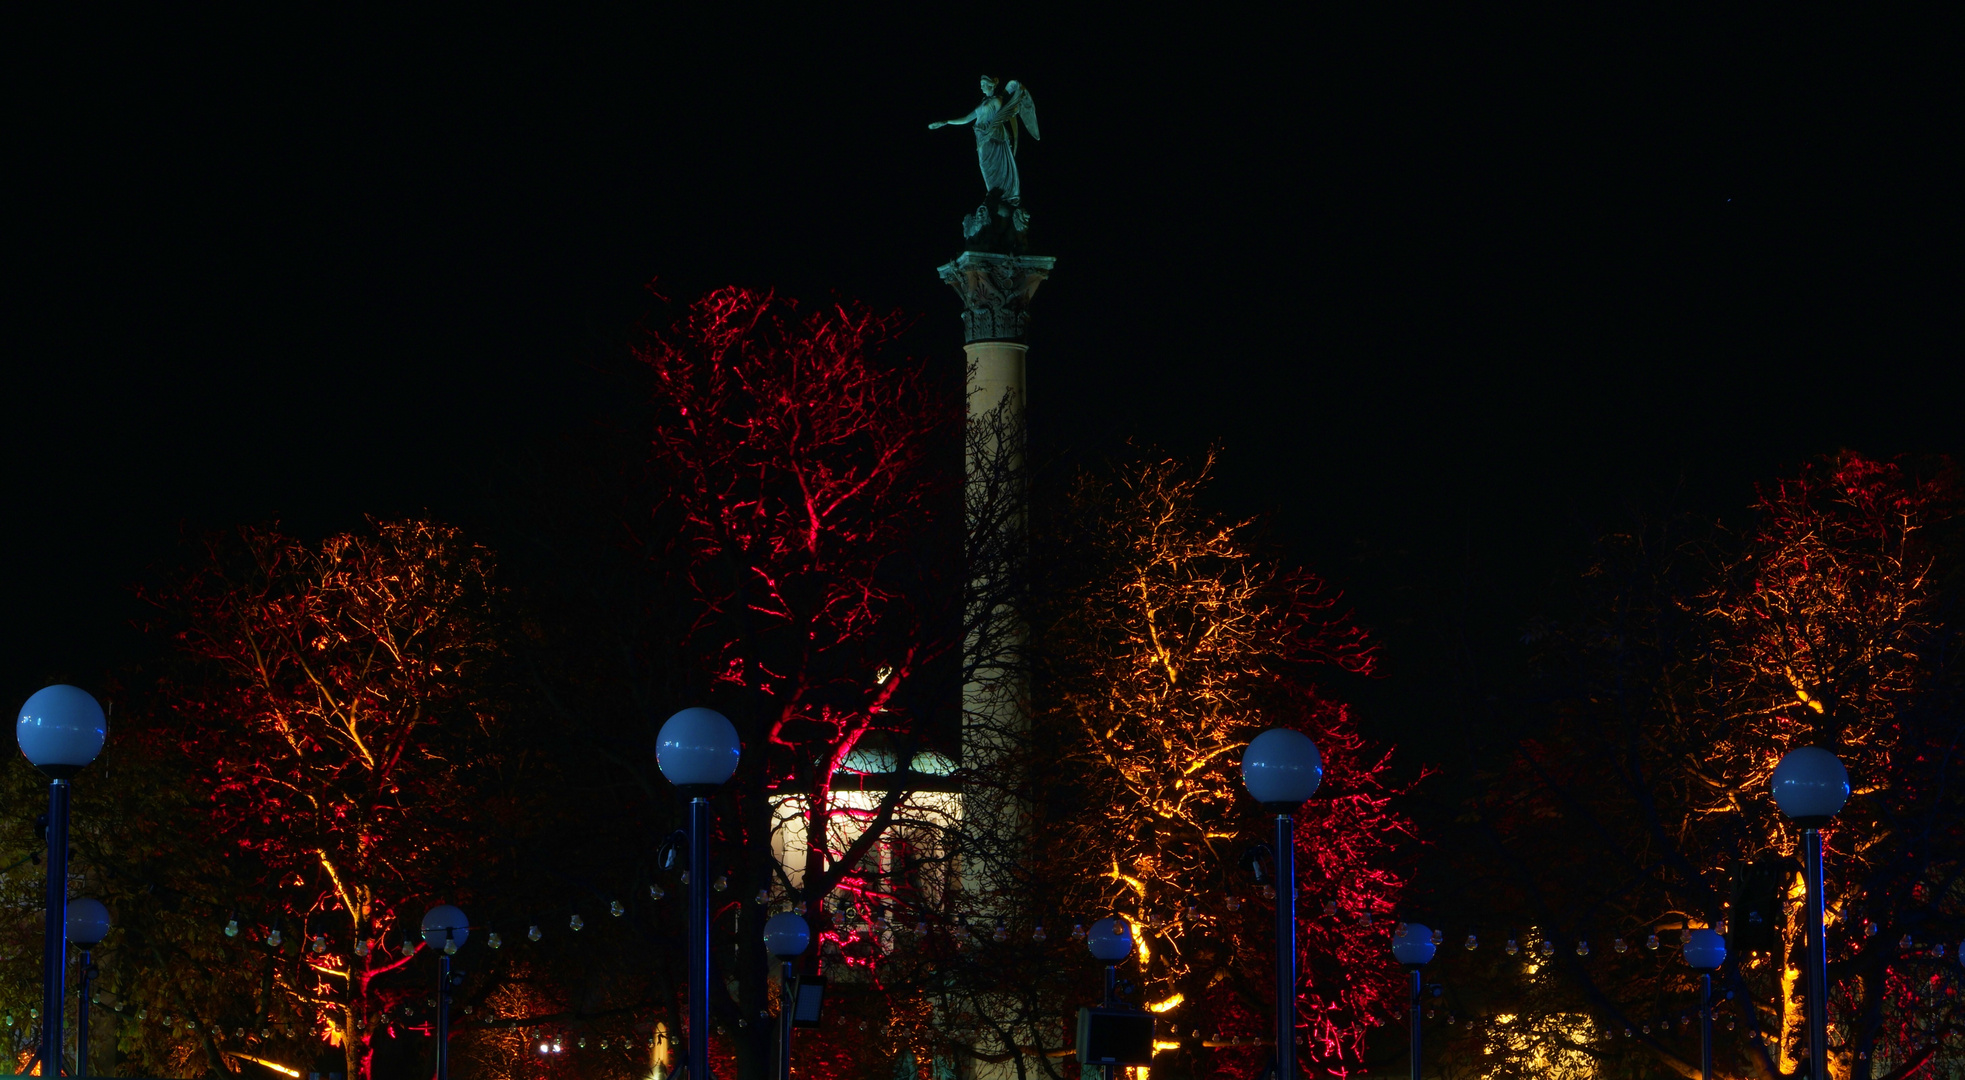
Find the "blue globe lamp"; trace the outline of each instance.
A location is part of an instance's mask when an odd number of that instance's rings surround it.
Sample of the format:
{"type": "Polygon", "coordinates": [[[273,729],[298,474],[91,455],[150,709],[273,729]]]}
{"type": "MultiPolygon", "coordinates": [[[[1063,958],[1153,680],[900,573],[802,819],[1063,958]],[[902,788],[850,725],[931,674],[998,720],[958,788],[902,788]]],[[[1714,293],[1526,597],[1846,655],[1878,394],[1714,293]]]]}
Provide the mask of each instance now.
{"type": "Polygon", "coordinates": [[[1685,934],[1682,951],[1686,964],[1701,974],[1701,994],[1700,1011],[1702,1036],[1701,1051],[1701,1080],[1713,1080],[1712,974],[1725,963],[1727,953],[1724,937],[1714,929],[1708,927],[1688,930],[1685,934]]]}
{"type": "Polygon", "coordinates": [[[1274,1072],[1278,1080],[1297,1080],[1295,1039],[1298,986],[1295,845],[1295,813],[1316,793],[1323,779],[1323,758],[1314,741],[1300,731],[1275,727],[1256,736],[1246,748],[1240,767],[1247,791],[1273,815],[1273,848],[1276,896],[1275,919],[1275,983],[1274,1072]]]}
{"type": "Polygon", "coordinates": [[[17,717],[17,742],[26,759],[50,779],[44,909],[44,976],[40,1057],[45,1074],[58,1071],[63,1060],[67,954],[67,896],[70,819],[70,781],[97,757],[106,740],[107,718],[101,706],[89,692],[64,683],[45,687],[27,698],[17,717]]]}
{"type": "Polygon", "coordinates": [[[733,724],[722,713],[706,708],[690,706],[671,715],[658,732],[657,759],[662,774],[688,799],[690,956],[690,1000],[688,1022],[688,1065],[690,1077],[709,1077],[711,952],[709,912],[710,896],[709,846],[714,815],[708,798],[734,775],[742,754],[741,740],[733,724]]]}
{"type": "Polygon", "coordinates": [[[1776,766],[1769,781],[1772,793],[1783,814],[1802,827],[1801,852],[1803,856],[1807,895],[1805,915],[1807,1018],[1811,1068],[1827,1061],[1827,983],[1824,935],[1824,889],[1820,830],[1843,808],[1851,792],[1847,771],[1837,755],[1821,747],[1802,747],[1789,751],[1776,766]]]}

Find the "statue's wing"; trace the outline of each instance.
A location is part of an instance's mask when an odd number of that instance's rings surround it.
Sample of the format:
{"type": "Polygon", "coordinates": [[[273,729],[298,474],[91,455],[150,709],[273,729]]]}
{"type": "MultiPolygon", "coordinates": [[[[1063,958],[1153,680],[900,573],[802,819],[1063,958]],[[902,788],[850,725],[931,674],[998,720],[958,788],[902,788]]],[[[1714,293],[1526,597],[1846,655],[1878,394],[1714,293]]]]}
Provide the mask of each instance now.
{"type": "Polygon", "coordinates": [[[1026,87],[1019,86],[1016,101],[1012,103],[1022,127],[1034,138],[1041,140],[1034,103],[1026,87]]]}

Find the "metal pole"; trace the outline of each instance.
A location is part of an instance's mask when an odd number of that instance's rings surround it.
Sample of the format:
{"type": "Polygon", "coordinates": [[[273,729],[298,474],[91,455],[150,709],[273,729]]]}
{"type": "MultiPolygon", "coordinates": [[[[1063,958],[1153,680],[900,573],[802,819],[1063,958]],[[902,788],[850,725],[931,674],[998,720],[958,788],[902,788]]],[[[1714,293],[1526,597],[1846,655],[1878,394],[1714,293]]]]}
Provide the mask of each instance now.
{"type": "Polygon", "coordinates": [[[1710,972],[1702,973],[1701,1011],[1702,1033],[1701,1080],[1713,1080],[1712,976],[1710,972]]]}
{"type": "Polygon", "coordinates": [[[69,803],[70,789],[67,780],[56,778],[50,782],[48,815],[44,949],[44,993],[40,1056],[44,1076],[52,1077],[61,1073],[64,1058],[63,1015],[65,1006],[66,940],[66,899],[68,868],[69,803]]]}
{"type": "Polygon", "coordinates": [[[709,848],[712,811],[707,797],[697,796],[690,800],[688,819],[690,847],[689,857],[690,955],[689,1080],[712,1080],[709,1065],[709,988],[710,984],[709,885],[709,848]]]}
{"type": "Polygon", "coordinates": [[[781,962],[781,1008],[779,1028],[779,1048],[777,1073],[779,1080],[790,1080],[793,1029],[797,1000],[793,964],[789,960],[781,962]]]}
{"type": "Polygon", "coordinates": [[[1415,965],[1410,972],[1410,1029],[1409,1033],[1410,1073],[1411,1080],[1421,1080],[1421,1068],[1423,1049],[1422,1014],[1423,971],[1415,965]]]}
{"type": "Polygon", "coordinates": [[[1276,902],[1275,1024],[1277,1080],[1295,1080],[1297,1073],[1294,1032],[1297,974],[1297,938],[1296,911],[1297,889],[1294,849],[1294,819],[1292,813],[1277,813],[1275,821],[1274,849],[1276,902]]]}
{"type": "Polygon", "coordinates": [[[1826,953],[1824,935],[1824,887],[1821,840],[1818,828],[1805,828],[1803,834],[1807,896],[1806,911],[1807,1013],[1810,1054],[1810,1076],[1816,1080],[1827,1080],[1827,996],[1826,953]]]}
{"type": "Polygon", "coordinates": [[[92,988],[92,979],[95,972],[90,949],[82,949],[81,954],[81,976],[77,1031],[77,1061],[76,1076],[88,1077],[89,1022],[92,988]]]}
{"type": "Polygon", "coordinates": [[[448,1080],[448,1008],[450,1001],[450,955],[446,952],[440,952],[438,957],[439,969],[436,1035],[437,1039],[436,1056],[436,1080],[448,1080]]]}
{"type": "MultiPolygon", "coordinates": [[[[1102,1004],[1106,1007],[1111,1007],[1117,1004],[1118,1000],[1117,991],[1117,965],[1108,965],[1105,970],[1105,982],[1103,1000],[1102,1004]]],[[[1104,1080],[1116,1080],[1117,1066],[1110,1064],[1101,1065],[1104,1080]]]]}

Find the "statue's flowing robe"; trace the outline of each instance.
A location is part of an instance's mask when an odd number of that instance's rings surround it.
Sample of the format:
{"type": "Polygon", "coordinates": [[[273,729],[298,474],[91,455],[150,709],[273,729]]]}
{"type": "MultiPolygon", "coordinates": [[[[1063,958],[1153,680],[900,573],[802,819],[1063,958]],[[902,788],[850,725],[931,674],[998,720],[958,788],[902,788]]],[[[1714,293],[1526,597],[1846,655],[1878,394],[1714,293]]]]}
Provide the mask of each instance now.
{"type": "Polygon", "coordinates": [[[1020,87],[1012,95],[1007,104],[985,103],[994,105],[987,116],[978,116],[974,123],[977,151],[986,191],[997,191],[1005,201],[1014,202],[1020,198],[1020,177],[1015,157],[1014,130],[1013,122],[1021,116],[1027,129],[1036,136],[1034,107],[1027,92],[1020,87]]]}

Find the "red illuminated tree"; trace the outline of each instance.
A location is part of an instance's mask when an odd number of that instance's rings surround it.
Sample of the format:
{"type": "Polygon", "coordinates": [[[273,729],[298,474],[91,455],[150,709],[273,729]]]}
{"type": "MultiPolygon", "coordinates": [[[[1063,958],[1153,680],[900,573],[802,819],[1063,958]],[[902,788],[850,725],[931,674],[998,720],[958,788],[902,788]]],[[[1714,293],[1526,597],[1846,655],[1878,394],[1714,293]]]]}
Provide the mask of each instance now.
{"type": "Polygon", "coordinates": [[[717,1010],[737,1039],[741,1075],[761,1076],[769,1069],[768,966],[753,932],[774,905],[788,901],[804,909],[849,956],[867,941],[827,918],[824,897],[841,890],[861,918],[889,916],[908,904],[908,870],[886,849],[908,818],[916,754],[934,746],[935,725],[952,726],[953,687],[944,674],[961,640],[958,564],[960,502],[951,464],[960,453],[960,401],[929,382],[917,365],[885,357],[900,321],[843,304],[807,309],[770,294],[725,288],[697,301],[673,327],[651,335],[638,352],[653,377],[652,465],[661,491],[646,543],[679,566],[691,612],[684,645],[702,671],[695,693],[731,716],[746,750],[737,776],[721,797],[733,908],[742,926],[722,968],[738,976],[737,994],[717,1010]],[[796,813],[808,842],[802,877],[794,883],[773,853],[774,813],[796,813]],[[879,773],[876,798],[841,799],[841,779],[879,773]]]}
{"type": "Polygon", "coordinates": [[[1069,499],[1069,550],[1059,553],[1066,578],[1038,636],[1041,757],[1054,761],[1058,789],[1077,793],[1076,802],[1046,814],[1037,844],[1056,911],[1069,920],[1120,914],[1135,926],[1139,992],[1180,1047],[1170,1065],[1221,1076],[1252,1076],[1268,1057],[1266,1050],[1205,1050],[1202,1043],[1264,1039],[1270,1010],[1271,906],[1242,868],[1244,853],[1267,837],[1268,820],[1242,791],[1239,750],[1265,727],[1288,726],[1309,733],[1325,753],[1326,778],[1317,798],[1304,808],[1297,833],[1304,912],[1302,959],[1307,986],[1297,1004],[1307,1064],[1321,1070],[1357,1069],[1368,1027],[1397,1009],[1403,993],[1386,944],[1414,836],[1384,779],[1388,755],[1361,737],[1347,709],[1323,688],[1332,676],[1370,674],[1374,651],[1321,580],[1256,554],[1246,523],[1220,519],[1199,505],[1213,462],[1190,469],[1170,461],[1145,464],[1080,484],[1069,499]]]}

